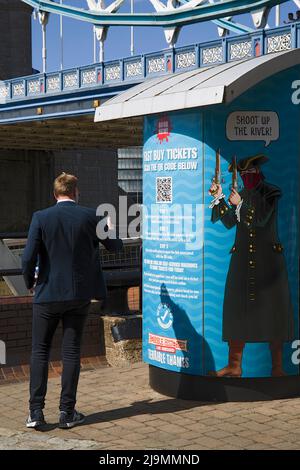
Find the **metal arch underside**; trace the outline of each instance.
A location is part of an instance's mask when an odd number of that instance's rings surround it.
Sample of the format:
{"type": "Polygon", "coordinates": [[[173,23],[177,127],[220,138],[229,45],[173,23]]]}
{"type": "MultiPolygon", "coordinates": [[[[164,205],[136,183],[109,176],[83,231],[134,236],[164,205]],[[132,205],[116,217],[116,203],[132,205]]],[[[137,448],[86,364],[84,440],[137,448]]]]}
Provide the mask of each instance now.
{"type": "Polygon", "coordinates": [[[254,32],[254,29],[249,27],[245,25],[242,25],[233,21],[224,19],[219,19],[221,20],[213,20],[213,23],[217,25],[218,27],[238,34],[249,33],[254,32]]]}
{"type": "Polygon", "coordinates": [[[257,11],[287,2],[289,0],[251,0],[247,2],[244,0],[225,0],[216,4],[206,4],[198,7],[181,9],[177,11],[168,12],[138,13],[106,13],[89,11],[65,4],[61,5],[50,0],[20,0],[38,10],[56,14],[102,26],[157,26],[161,27],[172,26],[181,26],[194,23],[217,20],[230,16],[257,11]]]}
{"type": "MultiPolygon", "coordinates": [[[[247,33],[248,32],[249,33],[254,31],[254,29],[236,22],[237,21],[232,21],[231,17],[227,17],[229,18],[217,19],[219,20],[213,20],[213,23],[220,28],[223,32],[228,31],[239,34],[247,33]]],[[[180,4],[188,5],[189,0],[178,0],[180,4]]]]}

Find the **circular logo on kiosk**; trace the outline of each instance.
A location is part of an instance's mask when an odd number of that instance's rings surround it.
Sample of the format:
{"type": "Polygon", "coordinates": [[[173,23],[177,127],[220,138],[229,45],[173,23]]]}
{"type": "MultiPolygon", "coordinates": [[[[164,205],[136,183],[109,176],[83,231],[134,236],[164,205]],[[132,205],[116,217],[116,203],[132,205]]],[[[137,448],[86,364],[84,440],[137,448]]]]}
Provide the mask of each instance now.
{"type": "Polygon", "coordinates": [[[157,309],[157,320],[160,327],[164,329],[167,329],[171,327],[173,323],[173,316],[171,311],[169,307],[165,304],[160,303],[157,309]]]}
{"type": "Polygon", "coordinates": [[[169,117],[165,115],[162,116],[162,117],[158,119],[156,127],[156,131],[157,137],[161,145],[164,141],[169,142],[169,139],[172,129],[171,121],[169,117]]]}

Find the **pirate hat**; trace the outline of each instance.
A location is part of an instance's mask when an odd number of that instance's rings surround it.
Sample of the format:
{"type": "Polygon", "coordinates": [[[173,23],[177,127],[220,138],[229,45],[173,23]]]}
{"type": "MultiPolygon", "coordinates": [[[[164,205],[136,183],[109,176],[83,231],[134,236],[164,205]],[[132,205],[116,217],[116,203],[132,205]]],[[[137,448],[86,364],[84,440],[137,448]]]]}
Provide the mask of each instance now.
{"type": "MultiPolygon", "coordinates": [[[[270,160],[266,156],[262,154],[257,154],[259,155],[252,156],[238,161],[237,165],[237,169],[239,172],[242,171],[248,170],[248,169],[262,165],[270,160]]],[[[229,166],[228,171],[231,172],[233,171],[233,166],[232,162],[229,166]]]]}

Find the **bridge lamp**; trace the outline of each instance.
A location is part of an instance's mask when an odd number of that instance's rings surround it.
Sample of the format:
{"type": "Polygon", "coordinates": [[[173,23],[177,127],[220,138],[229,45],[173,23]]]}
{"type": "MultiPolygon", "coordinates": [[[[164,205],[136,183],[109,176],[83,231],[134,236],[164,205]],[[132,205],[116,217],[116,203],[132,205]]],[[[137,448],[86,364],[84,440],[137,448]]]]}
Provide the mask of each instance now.
{"type": "Polygon", "coordinates": [[[38,14],[39,21],[42,27],[42,53],[43,69],[43,73],[46,73],[47,69],[47,52],[46,33],[46,29],[49,19],[49,12],[39,11],[38,14]]]}

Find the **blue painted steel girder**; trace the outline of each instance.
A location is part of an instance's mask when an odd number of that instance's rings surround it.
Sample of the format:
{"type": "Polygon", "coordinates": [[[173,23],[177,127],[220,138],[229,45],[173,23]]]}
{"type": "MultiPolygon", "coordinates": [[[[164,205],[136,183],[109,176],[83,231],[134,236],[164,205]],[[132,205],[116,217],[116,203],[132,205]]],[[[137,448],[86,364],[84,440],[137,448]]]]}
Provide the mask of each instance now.
{"type": "Polygon", "coordinates": [[[289,0],[252,0],[248,1],[242,0],[227,0],[214,4],[207,4],[197,7],[169,12],[137,13],[107,13],[90,11],[63,4],[63,6],[50,0],[20,0],[36,9],[76,19],[97,25],[118,26],[158,26],[162,27],[190,24],[200,22],[216,20],[226,17],[255,11],[287,2],[289,0]]]}

